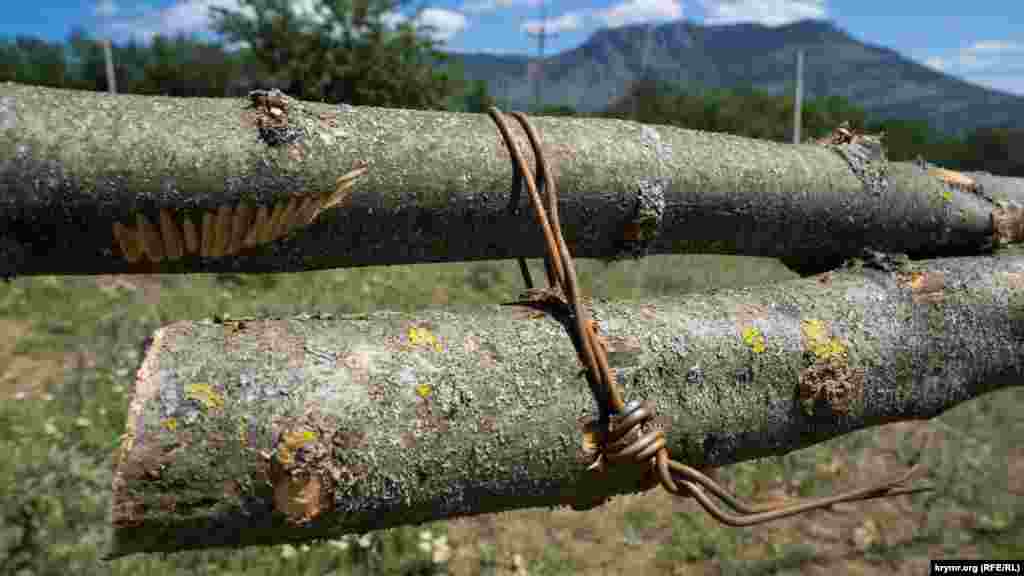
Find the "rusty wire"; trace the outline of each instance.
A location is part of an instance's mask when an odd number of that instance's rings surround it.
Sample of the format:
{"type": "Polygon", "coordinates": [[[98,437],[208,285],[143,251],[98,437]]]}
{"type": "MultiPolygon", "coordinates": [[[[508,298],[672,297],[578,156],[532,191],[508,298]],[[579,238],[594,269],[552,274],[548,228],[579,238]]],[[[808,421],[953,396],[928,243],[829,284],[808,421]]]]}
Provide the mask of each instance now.
{"type": "Polygon", "coordinates": [[[669,459],[664,431],[650,427],[655,412],[647,401],[624,403],[608,364],[606,348],[586,307],[581,305],[581,297],[572,260],[562,236],[558,215],[555,183],[544,155],[538,135],[524,114],[517,112],[511,113],[525,131],[534,154],[538,172],[532,177],[522,154],[512,137],[501,111],[492,106],[489,111],[512,158],[514,174],[512,214],[517,204],[520,184],[525,182],[531,205],[542,229],[546,246],[545,265],[548,278],[548,288],[534,289],[524,259],[520,258],[519,263],[527,288],[524,299],[513,303],[539,309],[549,313],[566,326],[584,369],[584,373],[599,409],[599,453],[590,468],[599,472],[608,464],[628,461],[648,465],[649,484],[660,483],[667,491],[682,497],[692,496],[712,517],[727,525],[744,526],[759,524],[840,503],[915,493],[930,490],[927,486],[910,487],[903,485],[921,468],[919,463],[899,477],[824,498],[805,499],[783,504],[755,505],[742,501],[700,470],[669,459]],[[724,510],[709,497],[705,490],[726,504],[734,513],[724,510]],[[542,201],[539,190],[545,191],[546,206],[542,201]]]}

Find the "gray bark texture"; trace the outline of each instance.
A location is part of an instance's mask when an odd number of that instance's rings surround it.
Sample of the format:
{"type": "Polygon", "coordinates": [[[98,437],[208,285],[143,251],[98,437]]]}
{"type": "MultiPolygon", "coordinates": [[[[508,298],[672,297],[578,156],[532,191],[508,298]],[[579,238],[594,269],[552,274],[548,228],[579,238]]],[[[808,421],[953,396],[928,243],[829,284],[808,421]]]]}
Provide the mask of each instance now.
{"type": "MultiPolygon", "coordinates": [[[[69,91],[4,83],[0,85],[0,265],[1,275],[229,272],[278,272],[348,267],[542,256],[545,245],[524,193],[513,203],[511,156],[487,115],[339,106],[297,101],[268,92],[245,99],[176,98],[69,91]]],[[[958,183],[941,179],[925,164],[887,162],[880,151],[817,143],[794,145],[609,119],[534,117],[558,186],[565,241],[574,257],[611,259],[648,253],[711,253],[779,257],[797,272],[812,273],[830,269],[866,248],[923,257],[977,254],[1024,237],[1024,180],[983,175],[958,183]]],[[[529,151],[524,134],[515,130],[521,149],[529,151]]]]}
{"type": "MultiPolygon", "coordinates": [[[[584,448],[584,427],[597,412],[566,329],[553,318],[518,305],[493,305],[456,314],[443,311],[171,323],[154,334],[139,370],[125,434],[116,461],[111,558],[134,553],[300,541],[458,516],[544,506],[593,507],[612,495],[639,491],[643,465],[616,464],[604,473],[586,470],[595,456],[584,448]]],[[[990,390],[1024,383],[1024,251],[1009,247],[992,255],[922,261],[888,258],[852,262],[842,269],[771,286],[632,302],[593,301],[593,309],[625,399],[648,400],[656,407],[671,457],[696,467],[713,467],[796,450],[858,429],[898,420],[926,419],[990,390]]]]}

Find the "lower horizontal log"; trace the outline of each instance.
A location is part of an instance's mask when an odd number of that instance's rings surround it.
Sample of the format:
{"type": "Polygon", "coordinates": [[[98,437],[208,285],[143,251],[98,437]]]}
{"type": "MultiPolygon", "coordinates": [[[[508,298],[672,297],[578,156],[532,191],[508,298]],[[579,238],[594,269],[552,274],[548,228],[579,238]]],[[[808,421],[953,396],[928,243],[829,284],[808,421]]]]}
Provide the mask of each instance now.
{"type": "MultiPolygon", "coordinates": [[[[530,308],[496,305],[459,313],[442,310],[338,316],[312,315],[281,319],[240,319],[174,323],[155,333],[141,366],[115,473],[111,557],[146,552],[293,542],[458,516],[542,506],[594,506],[613,494],[640,491],[641,468],[618,464],[603,474],[586,470],[594,458],[583,446],[581,429],[596,412],[564,326],[530,308]]],[[[760,288],[630,302],[595,301],[593,308],[626,400],[646,399],[657,409],[672,458],[697,467],[718,466],[791,451],[862,428],[896,420],[928,418],[989,390],[1024,383],[1024,251],[1008,250],[989,256],[914,262],[881,259],[813,277],[760,288]]]]}

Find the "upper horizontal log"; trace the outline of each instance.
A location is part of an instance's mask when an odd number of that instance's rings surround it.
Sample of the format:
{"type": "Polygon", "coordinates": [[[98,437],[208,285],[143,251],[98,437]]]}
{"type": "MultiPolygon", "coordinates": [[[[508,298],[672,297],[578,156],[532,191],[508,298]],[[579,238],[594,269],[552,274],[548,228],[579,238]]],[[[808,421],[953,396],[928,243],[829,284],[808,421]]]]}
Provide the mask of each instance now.
{"type": "MultiPolygon", "coordinates": [[[[602,474],[586,471],[594,456],[583,449],[582,423],[597,414],[568,335],[555,319],[522,307],[493,305],[473,310],[394,313],[175,323],[158,331],[142,360],[115,471],[112,555],[206,547],[283,543],[470,514],[555,505],[593,506],[612,494],[636,491],[643,467],[618,463],[602,474]]],[[[663,298],[646,302],[595,302],[594,309],[625,399],[652,402],[674,458],[694,466],[717,466],[787,452],[867,427],[897,420],[927,418],[995,388],[1024,384],[1024,257],[1018,249],[993,256],[896,263],[890,273],[864,266],[760,288],[663,298]]]]}
{"type": "MultiPolygon", "coordinates": [[[[509,215],[512,179],[510,156],[487,115],[337,106],[268,97],[245,99],[174,98],[60,90],[0,83],[0,274],[83,274],[177,272],[261,272],[543,256],[543,243],[525,194],[518,200],[518,216],[509,215]],[[339,190],[339,179],[348,173],[350,188],[339,190]]],[[[877,163],[887,174],[888,188],[869,193],[846,159],[822,145],[793,145],[608,119],[534,118],[558,184],[563,233],[574,257],[614,258],[641,248],[650,253],[714,253],[780,257],[796,268],[823,269],[867,247],[917,256],[980,253],[994,243],[993,213],[1002,199],[1024,204],[1024,188],[1016,180],[991,177],[986,191],[951,186],[921,167],[904,163],[877,163]],[[637,215],[639,196],[665,203],[660,219],[637,215]]],[[[524,136],[516,132],[521,148],[528,151],[524,136]]]]}

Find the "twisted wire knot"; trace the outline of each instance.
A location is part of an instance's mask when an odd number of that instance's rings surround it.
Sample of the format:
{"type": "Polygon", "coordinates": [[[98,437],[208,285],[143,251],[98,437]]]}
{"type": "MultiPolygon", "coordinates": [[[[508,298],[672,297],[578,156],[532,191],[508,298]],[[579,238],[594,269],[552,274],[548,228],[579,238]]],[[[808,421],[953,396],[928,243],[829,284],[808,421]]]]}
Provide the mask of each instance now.
{"type": "Polygon", "coordinates": [[[632,462],[649,465],[645,489],[659,483],[669,492],[683,497],[692,496],[711,515],[722,523],[735,526],[758,524],[839,503],[925,491],[930,487],[908,487],[903,485],[920,467],[915,465],[900,477],[825,498],[804,500],[778,505],[753,505],[739,499],[701,471],[669,458],[664,431],[650,427],[654,417],[654,408],[646,401],[623,402],[608,363],[606,348],[581,298],[571,257],[562,236],[558,215],[555,185],[536,132],[523,113],[511,113],[527,134],[537,164],[537,174],[531,178],[526,163],[499,110],[492,107],[489,111],[513,159],[513,184],[511,214],[515,214],[521,184],[525,182],[530,201],[541,227],[547,248],[544,259],[549,285],[544,289],[534,289],[524,257],[517,259],[528,290],[522,299],[511,304],[529,306],[551,314],[567,328],[598,407],[598,454],[589,469],[601,472],[606,463],[632,462]],[[705,489],[736,512],[723,511],[706,493],[705,489]],[[544,189],[546,202],[542,202],[539,191],[544,189]]]}

